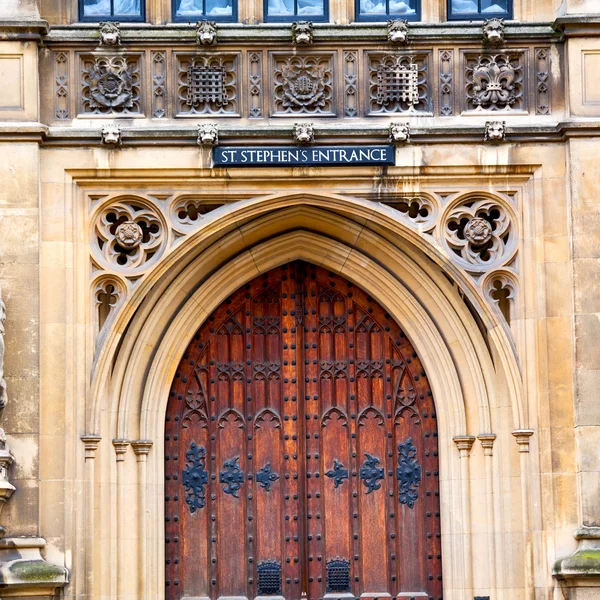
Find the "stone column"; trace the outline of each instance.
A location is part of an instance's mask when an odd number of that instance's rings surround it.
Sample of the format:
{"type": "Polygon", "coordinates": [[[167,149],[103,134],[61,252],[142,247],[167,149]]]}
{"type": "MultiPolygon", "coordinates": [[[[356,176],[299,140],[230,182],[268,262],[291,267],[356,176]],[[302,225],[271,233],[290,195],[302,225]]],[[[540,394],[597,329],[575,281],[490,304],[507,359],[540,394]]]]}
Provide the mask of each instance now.
{"type": "Polygon", "coordinates": [[[122,600],[124,587],[123,582],[125,575],[123,571],[123,562],[125,541],[124,540],[124,532],[126,519],[125,514],[124,464],[125,455],[130,444],[129,440],[115,439],[112,441],[115,451],[116,458],[117,478],[116,484],[117,488],[117,600],[122,600]]]}
{"type": "Polygon", "coordinates": [[[138,440],[131,443],[137,457],[138,469],[139,499],[138,549],[139,568],[138,579],[138,598],[143,599],[148,598],[147,585],[148,571],[147,567],[148,561],[146,540],[148,535],[147,518],[148,507],[147,504],[147,457],[153,444],[151,440],[138,440]]]}
{"type": "Polygon", "coordinates": [[[497,593],[497,579],[496,569],[500,567],[501,563],[496,554],[496,531],[494,510],[493,471],[493,447],[496,436],[495,434],[481,434],[477,436],[484,450],[485,464],[486,496],[486,504],[488,535],[490,552],[489,577],[489,586],[491,591],[497,593]]]}
{"type": "Polygon", "coordinates": [[[96,451],[101,440],[101,436],[91,435],[80,436],[85,446],[85,470],[86,490],[85,539],[86,546],[85,559],[85,596],[87,600],[92,600],[94,596],[94,580],[95,534],[95,459],[96,451]]]}
{"type": "Polygon", "coordinates": [[[464,560],[464,598],[471,598],[473,589],[472,541],[471,512],[470,483],[470,473],[469,462],[470,452],[475,441],[475,436],[464,435],[466,436],[457,436],[453,438],[459,452],[460,462],[462,509],[464,560]]]}

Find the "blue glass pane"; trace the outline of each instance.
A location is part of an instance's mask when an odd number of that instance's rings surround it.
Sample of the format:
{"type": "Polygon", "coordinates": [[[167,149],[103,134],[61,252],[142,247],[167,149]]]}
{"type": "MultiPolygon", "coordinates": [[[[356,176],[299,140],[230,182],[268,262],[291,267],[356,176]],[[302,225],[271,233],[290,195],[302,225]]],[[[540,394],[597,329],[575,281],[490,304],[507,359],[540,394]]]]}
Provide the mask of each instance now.
{"type": "Polygon", "coordinates": [[[294,0],[268,0],[268,16],[279,16],[283,17],[294,16],[294,0]]]}
{"type": "Polygon", "coordinates": [[[487,14],[508,14],[508,0],[481,0],[481,13],[479,13],[479,8],[476,0],[452,0],[452,15],[487,14]]]}
{"type": "Polygon", "coordinates": [[[360,13],[363,15],[397,15],[412,16],[416,14],[416,6],[417,0],[389,0],[389,12],[388,14],[385,0],[360,0],[360,13]]]}
{"type": "Polygon", "coordinates": [[[317,16],[324,16],[324,0],[298,0],[298,16],[302,17],[317,16]]]}
{"type": "Polygon", "coordinates": [[[177,7],[176,16],[188,17],[196,17],[203,16],[203,0],[179,0],[177,7]]]}
{"type": "Polygon", "coordinates": [[[232,0],[206,0],[206,17],[230,17],[233,13],[232,0]]]}
{"type": "Polygon", "coordinates": [[[140,0],[114,0],[114,16],[135,16],[140,14],[140,0]]]}
{"type": "Polygon", "coordinates": [[[111,10],[110,0],[84,0],[83,11],[83,15],[86,17],[100,17],[111,16],[110,10],[111,10]]]}
{"type": "Polygon", "coordinates": [[[508,13],[508,0],[482,0],[481,5],[482,14],[493,14],[508,13]]]}

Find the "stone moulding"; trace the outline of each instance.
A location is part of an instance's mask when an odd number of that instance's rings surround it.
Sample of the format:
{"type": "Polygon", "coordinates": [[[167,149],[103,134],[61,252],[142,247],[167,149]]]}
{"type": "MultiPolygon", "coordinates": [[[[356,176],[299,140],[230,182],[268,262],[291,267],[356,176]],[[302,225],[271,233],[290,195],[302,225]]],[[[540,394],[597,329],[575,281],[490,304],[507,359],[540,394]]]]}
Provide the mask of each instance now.
{"type": "Polygon", "coordinates": [[[57,589],[64,587],[69,581],[69,572],[65,567],[49,563],[41,557],[41,551],[46,545],[44,538],[26,537],[16,537],[0,539],[0,596],[13,596],[43,598],[54,598],[57,589]]]}
{"type": "Polygon", "coordinates": [[[578,587],[579,585],[600,587],[600,527],[582,527],[574,533],[574,537],[579,541],[579,547],[574,553],[565,558],[556,561],[553,568],[553,574],[557,579],[565,582],[568,587],[578,587]]]}

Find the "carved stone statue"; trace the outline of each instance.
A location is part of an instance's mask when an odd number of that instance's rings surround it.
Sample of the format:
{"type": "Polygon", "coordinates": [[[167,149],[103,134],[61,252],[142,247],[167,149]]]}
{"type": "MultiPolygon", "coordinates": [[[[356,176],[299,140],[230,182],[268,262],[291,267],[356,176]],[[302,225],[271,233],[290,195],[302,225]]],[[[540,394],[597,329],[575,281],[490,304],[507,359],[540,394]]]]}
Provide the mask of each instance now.
{"type": "Polygon", "coordinates": [[[483,26],[483,37],[486,42],[492,45],[499,45],[503,43],[505,38],[505,30],[504,19],[498,18],[492,18],[484,21],[483,26]]]}
{"type": "Polygon", "coordinates": [[[214,146],[218,144],[218,126],[215,124],[209,123],[198,125],[198,131],[197,144],[204,146],[214,146]]]}
{"type": "Polygon", "coordinates": [[[388,23],[387,33],[388,35],[388,41],[393,44],[406,44],[408,41],[408,20],[400,20],[389,20],[388,23]]]}
{"type": "Polygon", "coordinates": [[[121,145],[122,141],[122,137],[121,130],[119,126],[115,124],[106,124],[102,126],[102,143],[108,145],[121,145]]]}
{"type": "Polygon", "coordinates": [[[291,33],[292,31],[292,42],[297,45],[309,45],[313,43],[313,23],[309,21],[300,21],[292,23],[291,33]]]}
{"type": "Polygon", "coordinates": [[[493,121],[485,123],[485,132],[484,137],[485,141],[496,142],[500,142],[505,140],[506,136],[506,122],[502,121],[493,121]]]}
{"type": "Polygon", "coordinates": [[[4,362],[5,348],[4,335],[5,331],[4,324],[6,317],[5,305],[2,299],[2,291],[0,287],[0,414],[6,405],[7,399],[6,382],[4,378],[4,362]]]}
{"type": "Polygon", "coordinates": [[[217,45],[217,26],[216,22],[212,21],[198,21],[196,25],[196,33],[197,43],[203,45],[217,45]]]}
{"type": "Polygon", "coordinates": [[[100,36],[100,46],[116,46],[120,45],[121,41],[120,36],[120,22],[109,21],[107,22],[99,22],[100,36]]]}
{"type": "Polygon", "coordinates": [[[314,142],[314,129],[312,123],[295,123],[293,131],[293,138],[296,143],[305,144],[314,142]]]}
{"type": "Polygon", "coordinates": [[[393,141],[395,143],[406,143],[410,142],[410,128],[408,123],[390,123],[390,141],[393,141]]]}

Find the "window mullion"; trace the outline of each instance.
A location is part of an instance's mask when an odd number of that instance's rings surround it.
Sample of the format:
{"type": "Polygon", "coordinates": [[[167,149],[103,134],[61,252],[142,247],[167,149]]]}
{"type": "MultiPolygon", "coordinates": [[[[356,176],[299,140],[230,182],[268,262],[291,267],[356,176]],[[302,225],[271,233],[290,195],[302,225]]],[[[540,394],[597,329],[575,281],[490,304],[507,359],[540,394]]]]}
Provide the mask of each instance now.
{"type": "Polygon", "coordinates": [[[115,0],[110,0],[110,16],[113,17],[115,16],[114,1],[115,0]]]}

